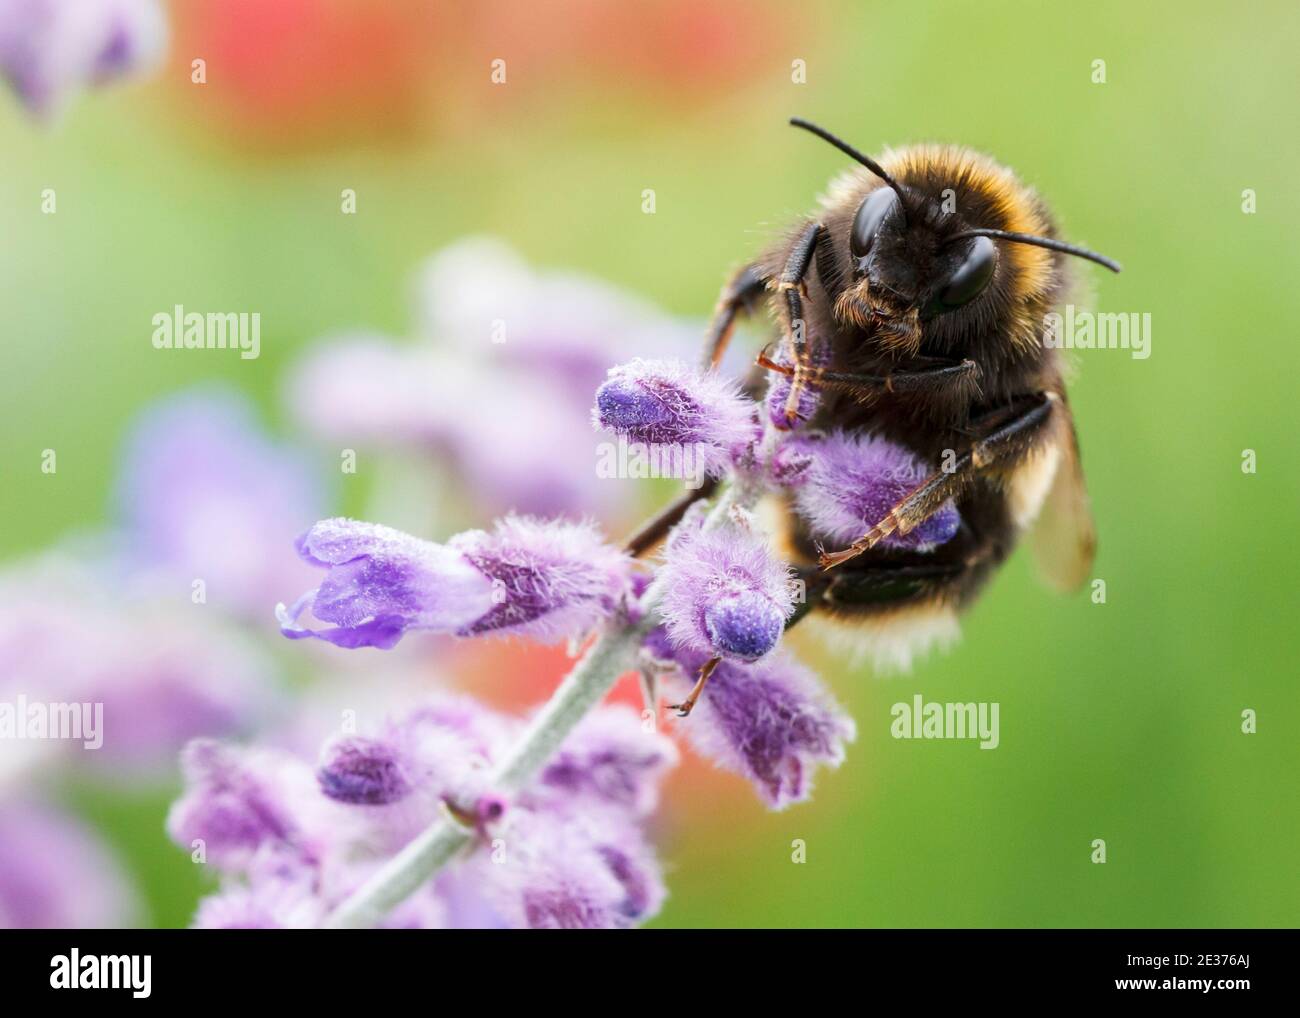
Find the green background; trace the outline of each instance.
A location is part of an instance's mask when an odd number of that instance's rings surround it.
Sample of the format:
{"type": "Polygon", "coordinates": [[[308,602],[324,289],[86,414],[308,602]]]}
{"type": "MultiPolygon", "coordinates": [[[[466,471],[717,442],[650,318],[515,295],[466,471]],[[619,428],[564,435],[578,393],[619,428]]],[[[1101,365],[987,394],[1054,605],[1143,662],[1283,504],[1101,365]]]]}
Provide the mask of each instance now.
{"type": "MultiPolygon", "coordinates": [[[[783,124],[794,113],[825,123],[867,151],[918,140],[958,141],[994,154],[1044,193],[1072,238],[1120,259],[1122,276],[1089,271],[1099,309],[1152,314],[1152,357],[1141,362],[1120,351],[1084,352],[1071,390],[1101,542],[1094,574],[1107,582],[1106,604],[1046,593],[1019,552],[964,621],[962,643],[903,677],[880,679],[804,645],[857,720],[860,735],[841,771],[823,775],[813,803],[768,816],[748,794],[702,809],[679,779],[662,838],[672,896],[657,925],[955,925],[1178,926],[1295,925],[1300,914],[1296,628],[1300,454],[1295,434],[1300,302],[1300,203],[1296,189],[1299,8],[1294,4],[1072,4],[806,3],[781,19],[770,65],[739,85],[669,102],[652,89],[571,88],[551,96],[540,115],[485,117],[470,130],[399,145],[349,145],[286,153],[248,152],[205,129],[184,70],[170,69],[163,80],[84,98],[53,131],[36,131],[7,99],[0,109],[0,299],[4,360],[0,376],[0,557],[15,558],[103,520],[119,440],[133,413],[152,398],[201,380],[227,378],[255,396],[273,423],[287,424],[279,399],[284,369],[319,334],[354,324],[404,332],[409,272],[427,253],[468,232],[498,234],[539,265],[586,269],[692,317],[706,314],[726,273],[811,202],[843,160],[783,124]],[[150,317],[173,304],[262,311],[262,358],[155,352],[148,343],[150,317]],[[999,701],[1001,746],[893,740],[889,707],[918,693],[937,701],[999,701]],[[338,215],[339,188],[358,190],[359,215],[338,215]],[[40,214],[40,191],[57,189],[58,215],[40,214]],[[43,448],[58,449],[58,475],[39,472],[43,448]],[[1240,733],[1244,708],[1258,712],[1258,735],[1240,733]],[[807,60],[807,84],[790,83],[792,59],[807,60]],[[642,188],[657,190],[657,214],[641,213],[642,188]],[[1090,863],[1094,838],[1106,839],[1107,864],[1090,863]],[[1242,214],[1244,188],[1257,191],[1258,213],[1242,214]],[[1258,473],[1242,473],[1242,450],[1257,451],[1258,473]],[[1092,60],[1106,60],[1107,83],[1092,84],[1092,60]],[[806,864],[789,860],[795,838],[807,843],[806,864]]],[[[69,797],[105,830],[147,888],[154,922],[184,924],[200,887],[192,865],[160,835],[167,790],[135,794],[69,789],[69,797]]],[[[453,80],[438,101],[457,103],[453,80]]]]}

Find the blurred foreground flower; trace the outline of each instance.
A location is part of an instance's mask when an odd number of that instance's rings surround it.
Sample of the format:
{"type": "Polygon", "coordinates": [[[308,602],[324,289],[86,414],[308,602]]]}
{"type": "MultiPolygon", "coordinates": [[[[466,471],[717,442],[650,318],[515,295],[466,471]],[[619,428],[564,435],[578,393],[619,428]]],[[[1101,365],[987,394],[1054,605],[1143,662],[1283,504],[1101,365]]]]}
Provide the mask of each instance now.
{"type": "Polygon", "coordinates": [[[79,90],[150,71],[159,61],[166,43],[167,30],[165,16],[157,0],[0,0],[0,74],[7,79],[19,98],[33,115],[44,120],[54,116],[79,90]]]}
{"type": "Polygon", "coordinates": [[[465,699],[432,699],[365,736],[343,735],[326,742],[315,770],[308,761],[285,752],[234,747],[203,739],[185,751],[186,793],[174,806],[167,826],[174,840],[225,875],[222,891],[201,903],[195,924],[202,927],[314,926],[383,863],[438,817],[454,816],[471,843],[456,863],[390,913],[384,925],[396,927],[484,926],[606,928],[632,925],[654,916],[665,896],[658,866],[642,829],[657,799],[659,782],[676,761],[674,746],[665,737],[644,731],[634,711],[601,708],[575,729],[549,768],[513,796],[496,795],[488,777],[524,725],[465,699]]]}

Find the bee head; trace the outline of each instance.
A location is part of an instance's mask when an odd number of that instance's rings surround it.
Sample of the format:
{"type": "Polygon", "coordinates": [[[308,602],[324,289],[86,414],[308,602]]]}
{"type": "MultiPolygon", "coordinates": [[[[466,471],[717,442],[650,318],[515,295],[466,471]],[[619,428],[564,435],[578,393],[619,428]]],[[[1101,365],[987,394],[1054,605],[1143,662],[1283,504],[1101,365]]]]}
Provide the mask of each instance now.
{"type": "Polygon", "coordinates": [[[959,309],[981,295],[992,280],[999,260],[996,246],[988,236],[971,234],[959,218],[943,214],[933,203],[895,183],[872,190],[860,201],[847,238],[854,280],[874,307],[905,313],[914,309],[923,320],[959,309]]]}
{"type": "Polygon", "coordinates": [[[921,347],[924,333],[933,331],[957,338],[964,317],[993,318],[989,303],[1006,305],[1014,289],[1010,277],[1031,277],[1026,259],[1008,251],[1011,244],[1025,245],[1082,257],[1119,272],[1117,262],[1043,234],[1050,227],[1046,219],[1028,224],[1034,232],[996,227],[1019,225],[1005,213],[1018,202],[1005,192],[1007,181],[968,165],[949,166],[946,159],[924,158],[922,168],[894,161],[895,174],[818,126],[794,117],[790,123],[823,138],[869,170],[881,183],[862,193],[844,238],[842,226],[831,242],[840,252],[835,261],[843,269],[832,294],[839,317],[879,336],[886,346],[914,354],[921,347]],[[964,199],[951,207],[942,194],[954,177],[964,199]],[[1004,259],[1010,271],[998,271],[1004,259]]]}

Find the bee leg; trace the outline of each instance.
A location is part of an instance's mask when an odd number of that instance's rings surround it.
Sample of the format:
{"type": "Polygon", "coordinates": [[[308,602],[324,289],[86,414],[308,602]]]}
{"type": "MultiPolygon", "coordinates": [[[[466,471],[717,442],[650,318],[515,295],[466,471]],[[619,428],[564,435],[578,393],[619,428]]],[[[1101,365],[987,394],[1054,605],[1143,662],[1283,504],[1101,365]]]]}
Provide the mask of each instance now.
{"type": "Polygon", "coordinates": [[[975,429],[975,440],[968,450],[956,459],[950,471],[936,471],[899,502],[861,538],[842,551],[822,554],[819,561],[823,569],[831,569],[853,559],[893,534],[905,535],[917,527],[950,498],[957,496],[971,479],[989,468],[1002,467],[1026,454],[1046,431],[1060,397],[1051,391],[1018,399],[1009,409],[989,414],[975,429]]]}
{"type": "Polygon", "coordinates": [[[893,370],[883,374],[850,373],[829,371],[814,371],[809,381],[819,387],[840,390],[866,399],[884,393],[916,393],[930,395],[957,395],[974,392],[981,373],[977,363],[969,358],[958,361],[935,358],[933,365],[922,368],[893,370]]]}
{"type": "Polygon", "coordinates": [[[807,352],[806,324],[803,317],[802,299],[806,292],[805,279],[818,245],[825,233],[823,223],[810,223],[799,236],[789,254],[779,281],[779,289],[785,296],[787,317],[786,336],[790,346],[791,361],[795,369],[784,411],[787,420],[791,425],[797,419],[799,400],[810,373],[807,352]]]}
{"type": "Polygon", "coordinates": [[[624,550],[634,558],[639,558],[659,543],[684,516],[691,505],[712,495],[717,489],[717,479],[707,477],[698,488],[688,490],[638,527],[624,542],[624,550]]]}
{"type": "Polygon", "coordinates": [[[690,714],[700,697],[709,678],[722,660],[718,657],[714,657],[705,663],[702,668],[695,684],[685,700],[678,704],[668,705],[668,709],[678,710],[678,718],[685,718],[690,714]]]}
{"type": "Polygon", "coordinates": [[[750,313],[766,290],[767,279],[756,265],[747,265],[732,277],[723,290],[706,334],[704,347],[703,366],[706,370],[717,368],[728,346],[737,318],[741,312],[750,313]]]}

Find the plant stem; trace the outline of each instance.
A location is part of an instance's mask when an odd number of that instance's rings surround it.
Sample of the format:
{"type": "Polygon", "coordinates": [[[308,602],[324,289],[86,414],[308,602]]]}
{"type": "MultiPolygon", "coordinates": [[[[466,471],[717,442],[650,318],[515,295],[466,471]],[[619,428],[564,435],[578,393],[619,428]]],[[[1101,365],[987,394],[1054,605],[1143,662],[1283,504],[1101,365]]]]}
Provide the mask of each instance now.
{"type": "MultiPolygon", "coordinates": [[[[589,648],[528,727],[510,754],[493,770],[486,787],[508,796],[525,787],[539,772],[575,726],[602,700],[618,678],[637,665],[637,653],[644,637],[657,622],[661,587],[657,579],[643,595],[641,618],[606,630],[589,648]]],[[[329,928],[371,927],[421,886],[474,840],[475,831],[447,815],[435,821],[402,849],[326,918],[324,925],[329,928]]],[[[754,497],[751,485],[732,485],[718,498],[703,526],[711,530],[725,523],[733,506],[754,497]]]]}

